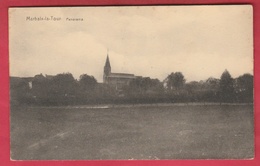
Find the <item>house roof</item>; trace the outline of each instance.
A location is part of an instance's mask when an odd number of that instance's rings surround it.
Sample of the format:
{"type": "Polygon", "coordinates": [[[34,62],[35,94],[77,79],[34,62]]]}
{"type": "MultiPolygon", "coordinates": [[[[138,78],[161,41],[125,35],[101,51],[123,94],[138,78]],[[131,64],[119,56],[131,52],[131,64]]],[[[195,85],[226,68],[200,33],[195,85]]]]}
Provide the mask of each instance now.
{"type": "Polygon", "coordinates": [[[34,78],[32,77],[20,77],[14,76],[10,76],[10,79],[13,80],[23,80],[30,81],[34,78]]]}

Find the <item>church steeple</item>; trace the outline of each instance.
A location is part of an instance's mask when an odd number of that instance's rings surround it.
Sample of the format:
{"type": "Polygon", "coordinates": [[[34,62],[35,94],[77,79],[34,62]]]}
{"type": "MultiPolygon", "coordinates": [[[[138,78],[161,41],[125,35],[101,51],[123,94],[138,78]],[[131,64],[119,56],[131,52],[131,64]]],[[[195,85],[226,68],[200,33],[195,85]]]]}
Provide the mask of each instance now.
{"type": "Polygon", "coordinates": [[[110,68],[111,71],[110,61],[109,60],[109,55],[107,53],[106,63],[105,64],[105,68],[110,68]]]}
{"type": "Polygon", "coordinates": [[[108,82],[107,77],[108,76],[110,75],[111,71],[111,67],[109,59],[109,55],[107,53],[107,56],[104,68],[103,78],[103,82],[106,83],[108,82]]]}

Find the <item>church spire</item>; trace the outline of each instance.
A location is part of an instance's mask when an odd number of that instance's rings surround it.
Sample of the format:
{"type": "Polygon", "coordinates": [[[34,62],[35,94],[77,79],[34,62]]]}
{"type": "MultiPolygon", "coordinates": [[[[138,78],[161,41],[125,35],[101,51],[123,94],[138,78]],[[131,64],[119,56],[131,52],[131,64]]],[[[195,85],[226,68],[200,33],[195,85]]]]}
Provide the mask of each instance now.
{"type": "Polygon", "coordinates": [[[111,68],[109,58],[109,56],[107,52],[107,56],[104,68],[103,81],[105,83],[109,82],[108,81],[108,77],[111,73],[111,68]]]}
{"type": "Polygon", "coordinates": [[[105,68],[111,68],[109,59],[109,55],[107,53],[106,63],[105,64],[105,68]]]}

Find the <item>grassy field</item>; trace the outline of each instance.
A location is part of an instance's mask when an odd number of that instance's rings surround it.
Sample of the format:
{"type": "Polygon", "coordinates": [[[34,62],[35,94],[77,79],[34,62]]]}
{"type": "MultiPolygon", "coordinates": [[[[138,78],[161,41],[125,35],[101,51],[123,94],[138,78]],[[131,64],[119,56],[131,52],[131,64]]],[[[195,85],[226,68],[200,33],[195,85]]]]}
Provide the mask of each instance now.
{"type": "Polygon", "coordinates": [[[92,159],[96,160],[103,159],[208,159],[223,159],[254,158],[254,140],[253,105],[140,105],[138,106],[92,107],[37,107],[11,106],[11,158],[14,160],[63,159],[71,160],[84,159],[92,159]]]}

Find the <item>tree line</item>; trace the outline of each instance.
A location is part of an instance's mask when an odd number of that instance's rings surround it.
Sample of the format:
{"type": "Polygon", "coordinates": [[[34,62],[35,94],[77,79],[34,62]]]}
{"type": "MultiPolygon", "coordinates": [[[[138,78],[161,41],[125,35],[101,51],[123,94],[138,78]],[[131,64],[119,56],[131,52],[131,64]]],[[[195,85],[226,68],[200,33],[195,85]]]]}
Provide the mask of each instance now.
{"type": "Polygon", "coordinates": [[[10,88],[11,102],[26,104],[51,105],[91,104],[102,104],[111,103],[115,104],[128,103],[158,103],[162,102],[166,103],[185,102],[217,102],[221,103],[225,102],[232,103],[234,102],[253,103],[253,75],[249,74],[244,74],[236,78],[232,78],[229,72],[226,69],[222,74],[220,78],[215,78],[211,77],[204,81],[196,81],[186,82],[184,75],[180,72],[172,72],[162,82],[157,79],[152,79],[148,77],[138,77],[130,81],[129,84],[125,85],[119,90],[108,84],[98,83],[94,77],[86,74],[82,74],[79,79],[80,80],[75,79],[71,73],[63,73],[52,76],[44,76],[41,74],[37,75],[32,78],[17,78],[11,77],[10,82],[10,88]]]}

